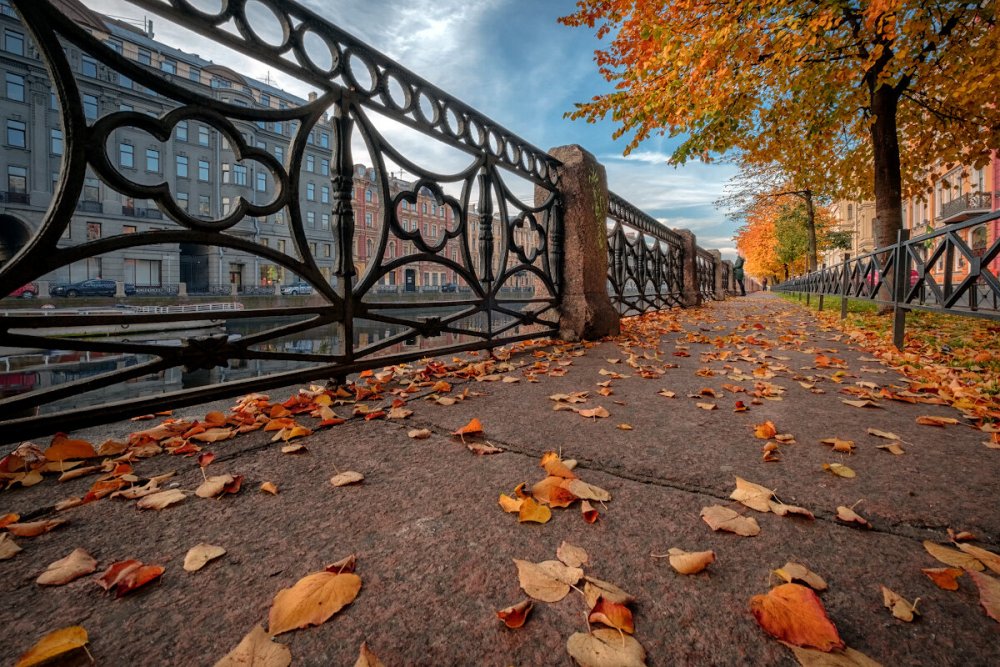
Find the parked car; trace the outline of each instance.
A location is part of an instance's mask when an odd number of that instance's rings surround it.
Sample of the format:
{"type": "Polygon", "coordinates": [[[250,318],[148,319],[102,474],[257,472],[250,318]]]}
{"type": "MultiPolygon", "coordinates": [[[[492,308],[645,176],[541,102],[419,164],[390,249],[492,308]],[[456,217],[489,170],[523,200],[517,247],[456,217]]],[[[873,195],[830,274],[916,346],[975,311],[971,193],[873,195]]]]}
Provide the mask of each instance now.
{"type": "Polygon", "coordinates": [[[281,286],[281,295],[313,295],[313,288],[309,283],[303,282],[299,282],[288,285],[281,286]]]}
{"type": "Polygon", "coordinates": [[[36,297],[38,293],[38,287],[37,283],[32,282],[24,285],[16,289],[9,294],[8,297],[32,298],[36,297]]]}
{"type": "Polygon", "coordinates": [[[441,292],[457,292],[457,283],[443,283],[441,286],[441,292]]]}
{"type": "MultiPolygon", "coordinates": [[[[55,296],[73,297],[80,296],[106,296],[113,297],[116,293],[116,282],[112,280],[98,279],[90,279],[75,283],[57,284],[50,287],[50,295],[55,296]]],[[[125,283],[124,289],[126,296],[135,295],[135,285],[125,283]]]]}

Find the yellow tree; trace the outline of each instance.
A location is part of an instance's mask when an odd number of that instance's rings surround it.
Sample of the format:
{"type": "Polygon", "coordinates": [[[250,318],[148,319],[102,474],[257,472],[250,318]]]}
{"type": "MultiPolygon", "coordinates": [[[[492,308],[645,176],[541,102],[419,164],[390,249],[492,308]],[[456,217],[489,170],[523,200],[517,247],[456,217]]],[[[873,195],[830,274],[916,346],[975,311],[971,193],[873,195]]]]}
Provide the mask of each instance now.
{"type": "Polygon", "coordinates": [[[988,149],[1000,143],[1000,111],[994,95],[1000,79],[994,60],[1000,40],[993,1],[965,2],[937,0],[578,0],[576,13],[561,20],[570,25],[596,27],[599,37],[612,36],[609,47],[596,52],[596,62],[603,76],[616,84],[615,90],[579,105],[569,116],[593,121],[610,115],[619,125],[615,136],[630,135],[629,151],[654,133],[684,136],[672,159],[677,163],[741,148],[786,165],[823,155],[831,176],[862,195],[875,193],[877,245],[892,244],[902,224],[901,199],[904,185],[926,186],[919,182],[923,168],[937,160],[982,165],[988,158],[988,149]]]}

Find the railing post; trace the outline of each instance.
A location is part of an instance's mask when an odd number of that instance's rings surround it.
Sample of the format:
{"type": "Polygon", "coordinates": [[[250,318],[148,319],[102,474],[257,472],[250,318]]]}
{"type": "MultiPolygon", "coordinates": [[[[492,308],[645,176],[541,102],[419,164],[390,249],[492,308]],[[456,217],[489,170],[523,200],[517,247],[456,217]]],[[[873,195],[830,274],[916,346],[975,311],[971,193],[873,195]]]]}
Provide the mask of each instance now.
{"type": "Polygon", "coordinates": [[[620,316],[613,306],[607,290],[608,260],[607,219],[609,198],[605,168],[592,155],[576,144],[551,149],[550,154],[562,163],[556,171],[560,197],[563,203],[563,275],[559,325],[561,337],[566,340],[591,340],[620,333],[620,316]]]}
{"type": "Polygon", "coordinates": [[[721,252],[718,250],[713,249],[708,251],[713,256],[714,270],[714,300],[719,301],[724,300],[726,295],[726,287],[724,283],[724,278],[723,274],[721,252]]]}
{"type": "Polygon", "coordinates": [[[676,228],[675,232],[681,237],[683,246],[682,263],[682,286],[681,299],[683,307],[696,307],[701,305],[701,296],[699,286],[697,263],[697,244],[695,235],[689,230],[676,228]]]}
{"type": "Polygon", "coordinates": [[[821,267],[818,282],[819,286],[818,297],[818,311],[822,312],[824,305],[824,287],[826,268],[825,262],[821,267]]]}
{"type": "Polygon", "coordinates": [[[898,350],[902,350],[904,346],[905,322],[906,313],[908,309],[903,306],[905,299],[908,279],[906,243],[909,239],[910,233],[907,229],[898,229],[897,243],[895,249],[895,285],[893,285],[893,343],[898,350]]]}
{"type": "Polygon", "coordinates": [[[842,293],[841,303],[840,318],[845,320],[848,310],[848,297],[849,285],[850,253],[844,253],[844,257],[842,266],[841,287],[841,295],[842,293]]]}

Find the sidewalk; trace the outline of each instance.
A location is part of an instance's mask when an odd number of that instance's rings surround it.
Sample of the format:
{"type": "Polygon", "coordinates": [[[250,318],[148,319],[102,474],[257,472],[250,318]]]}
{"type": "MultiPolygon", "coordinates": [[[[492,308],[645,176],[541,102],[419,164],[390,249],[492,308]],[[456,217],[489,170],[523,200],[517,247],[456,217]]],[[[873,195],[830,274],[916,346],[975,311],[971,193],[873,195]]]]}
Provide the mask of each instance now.
{"type": "MultiPolygon", "coordinates": [[[[997,552],[1000,545],[1000,452],[982,445],[990,436],[968,425],[953,407],[873,398],[876,407],[854,407],[841,401],[864,398],[839,391],[906,390],[909,383],[798,306],[767,293],[634,320],[616,341],[562,348],[547,359],[526,350],[509,358],[515,369],[495,373],[518,382],[445,379],[466,399],[447,406],[411,398],[412,416],[399,420],[352,420],[298,440],[308,452],[284,455],[270,432],[258,431],[204,447],[218,456],[206,473],[244,475],[241,492],[218,500],[194,497],[160,511],[136,509],[134,501],[107,498],[46,516],[40,510],[91,488],[93,477],[7,490],[0,495],[0,513],[70,521],[44,536],[17,540],[23,551],[0,565],[7,583],[0,593],[0,661],[9,665],[48,631],[79,623],[89,632],[90,650],[100,665],[212,665],[266,618],[276,592],[352,553],[363,585],[356,600],[323,624],[276,637],[291,650],[294,665],[353,665],[363,640],[386,665],[573,665],[565,644],[574,632],[587,632],[585,604],[575,591],[558,603],[537,602],[524,628],[506,629],[494,612],[525,599],[513,560],[552,561],[564,539],[589,553],[585,574],[613,583],[634,595],[635,637],[646,650],[648,665],[795,665],[792,653],[761,630],[748,610],[749,599],[778,581],[770,572],[791,560],[804,564],[830,584],[820,598],[846,644],[884,665],[986,665],[1000,662],[1000,623],[984,615],[974,583],[963,575],[955,592],[938,589],[920,569],[944,567],[924,550],[922,540],[948,543],[947,528],[974,532],[978,546],[997,552]],[[498,506],[497,496],[545,477],[538,459],[551,449],[576,462],[579,477],[612,493],[595,524],[584,523],[577,505],[554,510],[548,524],[521,523],[498,506]],[[118,599],[102,592],[92,579],[112,563],[130,558],[165,566],[163,579],[118,599]],[[780,500],[812,511],[815,521],[755,512],[729,499],[737,476],[772,489],[780,500]],[[81,546],[100,562],[96,573],[63,586],[41,587],[33,581],[46,566],[81,546]],[[753,538],[712,531],[698,515],[703,507],[719,504],[756,519],[761,532],[753,538]],[[704,573],[683,577],[661,557],[670,548],[716,551],[717,561],[704,573]],[[767,421],[796,442],[778,446],[781,461],[765,463],[754,427],[767,421]],[[228,553],[196,573],[181,568],[187,549],[201,542],[224,546],[228,553]],[[883,607],[881,584],[917,603],[920,619],[904,624],[883,607]],[[465,438],[503,448],[503,453],[479,456],[450,434],[474,418],[481,420],[485,436],[465,438]],[[569,410],[554,411],[550,395],[589,392],[577,409],[606,408],[608,418],[585,418],[569,410]],[[838,523],[834,516],[839,505],[852,506],[873,525],[871,531],[838,523]],[[868,427],[898,434],[903,455],[876,448],[890,441],[867,434],[868,427]],[[363,484],[334,488],[328,479],[345,469],[363,473],[363,484]],[[837,453],[818,441],[834,437],[855,442],[854,454],[837,453]],[[938,428],[915,422],[922,415],[954,417],[961,423],[938,428]],[[848,465],[857,477],[840,478],[823,469],[824,462],[848,465]],[[529,378],[533,364],[547,361],[550,373],[529,378]],[[409,429],[430,428],[430,439],[411,439],[409,429]],[[278,485],[277,496],[258,491],[265,480],[278,485]],[[597,393],[609,379],[610,396],[597,393]],[[733,412],[737,400],[750,409],[733,412]]],[[[192,492],[202,481],[196,458],[161,454],[134,464],[141,479],[176,469],[179,488],[192,492]]],[[[118,438],[158,422],[140,422],[110,428],[118,438]]],[[[211,405],[177,415],[202,418],[211,405]]],[[[351,406],[332,406],[339,416],[351,415],[351,406]]],[[[103,433],[77,434],[100,443],[103,433]]],[[[275,404],[289,394],[271,392],[275,404]]]]}

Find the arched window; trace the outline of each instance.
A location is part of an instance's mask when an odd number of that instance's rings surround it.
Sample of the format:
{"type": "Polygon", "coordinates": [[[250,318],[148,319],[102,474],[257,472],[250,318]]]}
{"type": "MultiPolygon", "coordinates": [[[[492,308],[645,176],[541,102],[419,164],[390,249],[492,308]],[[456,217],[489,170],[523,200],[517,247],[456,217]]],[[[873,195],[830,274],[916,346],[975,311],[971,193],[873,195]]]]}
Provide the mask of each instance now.
{"type": "Polygon", "coordinates": [[[366,239],[366,258],[371,259],[373,254],[373,239],[366,239]]]}
{"type": "Polygon", "coordinates": [[[395,241],[391,241],[388,243],[387,254],[387,258],[391,259],[395,257],[395,252],[396,246],[395,241]]]}

